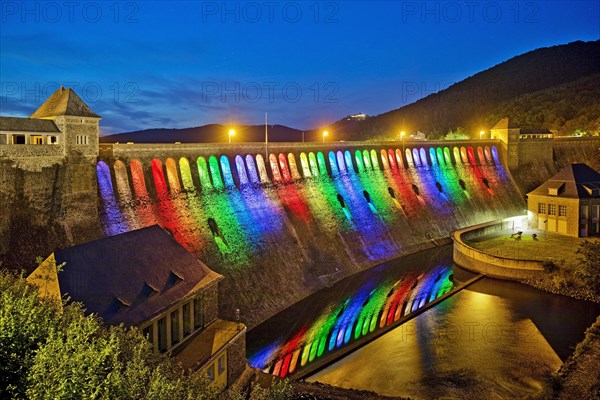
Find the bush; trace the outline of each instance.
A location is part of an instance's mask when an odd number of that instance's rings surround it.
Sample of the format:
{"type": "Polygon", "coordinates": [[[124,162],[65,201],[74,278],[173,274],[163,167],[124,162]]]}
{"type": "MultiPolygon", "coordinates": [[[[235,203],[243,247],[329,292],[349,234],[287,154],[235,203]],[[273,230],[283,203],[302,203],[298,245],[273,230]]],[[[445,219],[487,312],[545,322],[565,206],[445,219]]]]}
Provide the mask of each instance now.
{"type": "Polygon", "coordinates": [[[596,294],[600,295],[600,241],[591,241],[587,240],[582,243],[576,253],[580,256],[576,268],[576,275],[596,294]]]}

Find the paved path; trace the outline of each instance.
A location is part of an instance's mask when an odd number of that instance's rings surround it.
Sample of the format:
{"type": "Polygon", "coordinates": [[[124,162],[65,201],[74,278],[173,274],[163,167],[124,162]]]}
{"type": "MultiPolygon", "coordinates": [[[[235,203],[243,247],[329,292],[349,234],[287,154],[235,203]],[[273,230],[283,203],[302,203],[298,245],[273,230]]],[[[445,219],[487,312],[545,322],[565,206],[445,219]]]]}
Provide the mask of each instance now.
{"type": "Polygon", "coordinates": [[[600,241],[600,238],[576,238],[523,227],[513,230],[505,230],[465,241],[470,246],[496,256],[511,258],[516,258],[532,260],[551,260],[557,263],[566,264],[574,264],[577,260],[576,250],[584,239],[600,241]],[[517,239],[516,231],[522,231],[521,239],[517,239]],[[536,239],[532,236],[537,235],[536,239]]]}

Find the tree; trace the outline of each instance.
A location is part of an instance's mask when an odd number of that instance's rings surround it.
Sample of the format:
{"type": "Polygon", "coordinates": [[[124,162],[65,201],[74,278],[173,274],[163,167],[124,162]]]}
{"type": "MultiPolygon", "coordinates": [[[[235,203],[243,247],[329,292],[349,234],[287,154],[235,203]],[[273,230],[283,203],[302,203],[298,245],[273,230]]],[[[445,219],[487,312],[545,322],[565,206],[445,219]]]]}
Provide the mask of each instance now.
{"type": "Polygon", "coordinates": [[[83,398],[110,399],[214,399],[217,395],[207,384],[204,376],[187,374],[166,356],[154,353],[138,329],[119,326],[105,327],[96,316],[85,316],[81,305],[74,303],[61,305],[46,299],[40,299],[36,288],[29,286],[23,278],[0,270],[0,398],[62,399],[83,398]]]}
{"type": "MultiPolygon", "coordinates": [[[[165,355],[154,353],[150,344],[136,327],[105,326],[100,319],[93,315],[86,316],[81,304],[66,301],[58,302],[38,297],[38,289],[27,284],[25,278],[0,269],[0,398],[23,399],[65,399],[82,398],[105,399],[146,399],[150,400],[179,399],[209,400],[227,398],[227,394],[218,392],[210,387],[206,375],[187,373],[165,355]]],[[[276,381],[268,390],[257,386],[251,394],[251,400],[284,400],[293,398],[293,392],[288,381],[276,381]]],[[[246,399],[241,392],[229,393],[230,400],[246,399]]]]}
{"type": "Polygon", "coordinates": [[[35,352],[44,341],[51,331],[58,329],[59,311],[58,305],[49,301],[39,302],[37,290],[26,284],[25,279],[21,276],[17,276],[0,269],[0,398],[11,398],[16,399],[25,398],[26,376],[33,363],[35,352]]]}
{"type": "Polygon", "coordinates": [[[600,295],[600,241],[593,241],[585,240],[580,246],[576,253],[580,255],[576,269],[576,273],[579,278],[583,280],[585,284],[589,286],[591,290],[600,295]]]}

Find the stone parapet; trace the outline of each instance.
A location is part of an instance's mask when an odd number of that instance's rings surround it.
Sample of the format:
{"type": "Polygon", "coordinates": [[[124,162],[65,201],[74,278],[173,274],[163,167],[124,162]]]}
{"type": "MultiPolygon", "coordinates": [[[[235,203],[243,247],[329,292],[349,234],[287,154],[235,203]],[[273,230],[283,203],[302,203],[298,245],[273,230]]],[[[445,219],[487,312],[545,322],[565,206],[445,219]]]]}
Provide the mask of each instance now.
{"type": "Polygon", "coordinates": [[[475,272],[484,274],[491,277],[503,279],[516,280],[535,278],[544,271],[544,261],[510,258],[506,257],[496,256],[469,246],[464,240],[472,239],[492,233],[508,229],[516,229],[527,226],[527,215],[507,218],[486,223],[476,225],[455,231],[451,235],[453,242],[453,261],[462,268],[475,272]]]}

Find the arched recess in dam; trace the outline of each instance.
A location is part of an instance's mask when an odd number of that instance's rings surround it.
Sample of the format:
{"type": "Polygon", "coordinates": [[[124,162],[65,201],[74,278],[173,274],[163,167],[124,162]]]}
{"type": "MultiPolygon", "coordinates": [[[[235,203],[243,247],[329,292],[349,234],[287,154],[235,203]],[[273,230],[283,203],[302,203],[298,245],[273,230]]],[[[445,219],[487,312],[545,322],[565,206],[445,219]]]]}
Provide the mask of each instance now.
{"type": "Polygon", "coordinates": [[[222,285],[231,301],[223,303],[223,314],[233,316],[237,307],[247,319],[264,317],[291,299],[308,293],[327,282],[402,254],[434,239],[447,237],[450,231],[465,226],[521,213],[524,204],[506,169],[499,161],[496,143],[482,147],[483,159],[476,147],[465,144],[443,146],[407,143],[375,146],[371,144],[339,145],[274,149],[265,154],[265,147],[245,148],[243,152],[220,153],[209,149],[186,153],[158,154],[135,153],[135,145],[127,146],[128,151],[98,162],[99,203],[105,235],[110,235],[157,223],[166,228],[188,249],[214,269],[228,277],[222,285]],[[239,273],[249,280],[269,305],[258,313],[243,294],[248,282],[240,283],[239,273]],[[219,235],[215,236],[208,223],[209,219],[218,227],[219,235]],[[474,155],[469,159],[468,147],[474,155]]]}

